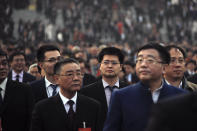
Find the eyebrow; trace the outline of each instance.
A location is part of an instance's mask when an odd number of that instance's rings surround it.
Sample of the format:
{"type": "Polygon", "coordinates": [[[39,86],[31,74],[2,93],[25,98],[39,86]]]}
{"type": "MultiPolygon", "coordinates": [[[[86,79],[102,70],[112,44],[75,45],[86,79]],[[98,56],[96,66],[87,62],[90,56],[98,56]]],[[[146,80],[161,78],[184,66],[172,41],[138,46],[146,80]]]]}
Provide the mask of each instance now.
{"type": "MultiPolygon", "coordinates": [[[[66,73],[76,72],[74,71],[75,70],[70,70],[66,71],[66,73]]],[[[80,69],[78,70],[76,70],[77,73],[78,72],[82,71],[80,69]]]]}
{"type": "MultiPolygon", "coordinates": [[[[156,57],[152,55],[148,55],[145,57],[150,57],[156,59],[156,57]]],[[[143,55],[139,55],[136,57],[143,57],[143,55]]]]}

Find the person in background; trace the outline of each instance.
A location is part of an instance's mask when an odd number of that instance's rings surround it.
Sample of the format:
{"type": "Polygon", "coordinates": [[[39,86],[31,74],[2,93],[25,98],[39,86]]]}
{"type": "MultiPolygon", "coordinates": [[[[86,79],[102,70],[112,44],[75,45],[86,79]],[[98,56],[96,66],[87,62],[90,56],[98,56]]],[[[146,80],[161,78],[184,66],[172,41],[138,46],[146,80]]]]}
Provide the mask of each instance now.
{"type": "Polygon", "coordinates": [[[62,59],[60,52],[60,51],[56,46],[52,45],[44,45],[40,47],[37,52],[37,56],[38,64],[41,69],[41,72],[42,70],[45,76],[41,79],[30,83],[30,85],[32,88],[34,95],[35,101],[36,103],[41,100],[55,95],[58,93],[59,89],[55,83],[54,77],[53,76],[54,74],[53,69],[55,64],[62,59]]]}
{"type": "Polygon", "coordinates": [[[29,73],[34,76],[35,76],[37,80],[40,80],[41,79],[41,75],[39,71],[38,70],[38,65],[39,64],[35,63],[29,66],[28,74],[29,73]]]}
{"type": "Polygon", "coordinates": [[[8,58],[6,53],[0,49],[0,118],[1,130],[4,131],[28,131],[30,127],[31,115],[33,108],[34,104],[33,95],[30,86],[24,83],[17,82],[12,80],[13,79],[8,79],[9,66],[8,62],[8,58]]]}
{"type": "Polygon", "coordinates": [[[169,65],[166,66],[164,72],[164,78],[167,84],[180,88],[185,89],[191,91],[195,91],[197,89],[197,85],[188,81],[187,80],[184,75],[184,73],[186,69],[185,64],[185,60],[186,56],[184,50],[178,46],[174,45],[168,45],[170,46],[166,46],[166,48],[170,55],[170,61],[169,65]]]}
{"type": "Polygon", "coordinates": [[[8,75],[8,78],[13,80],[16,81],[25,83],[29,83],[36,80],[36,76],[35,78],[34,76],[30,74],[25,71],[26,59],[26,57],[24,53],[20,52],[14,52],[14,53],[10,55],[9,59],[10,67],[11,65],[11,70],[8,75]]]}
{"type": "Polygon", "coordinates": [[[121,50],[117,48],[113,47],[109,47],[102,49],[98,56],[98,60],[100,64],[100,67],[99,67],[101,74],[101,79],[98,79],[96,82],[89,85],[81,89],[80,92],[81,93],[87,96],[99,101],[101,104],[101,124],[103,128],[104,122],[105,122],[109,104],[110,102],[111,95],[114,90],[118,90],[128,85],[127,83],[120,81],[118,75],[122,69],[124,58],[124,56],[121,50]]]}
{"type": "Polygon", "coordinates": [[[146,127],[150,115],[150,111],[153,104],[159,101],[176,95],[185,93],[187,91],[166,84],[163,80],[163,73],[165,66],[169,64],[170,60],[170,56],[166,49],[158,43],[152,42],[145,45],[138,49],[137,53],[136,66],[136,72],[140,81],[134,85],[130,85],[122,89],[113,92],[111,97],[111,101],[103,131],[144,131],[146,127]]]}
{"type": "Polygon", "coordinates": [[[138,82],[139,80],[136,74],[135,69],[135,63],[133,63],[129,61],[125,61],[123,67],[125,71],[125,75],[126,73],[125,77],[126,81],[130,84],[133,84],[138,82]]]}
{"type": "Polygon", "coordinates": [[[32,117],[31,131],[77,131],[84,126],[92,131],[101,131],[100,122],[100,103],[88,97],[82,95],[78,93],[82,85],[82,78],[83,76],[80,69],[79,63],[75,60],[71,58],[68,58],[63,60],[56,63],[54,69],[54,77],[55,81],[60,88],[59,94],[55,96],[48,99],[43,100],[37,103],[34,109],[32,117]]]}
{"type": "Polygon", "coordinates": [[[184,72],[184,76],[187,78],[195,74],[196,73],[194,69],[195,69],[196,65],[196,61],[192,60],[191,60],[187,62],[186,63],[185,67],[186,65],[186,71],[184,72]]]}
{"type": "Polygon", "coordinates": [[[197,67],[194,69],[196,73],[188,78],[188,82],[189,81],[193,83],[197,84],[197,67]]]}

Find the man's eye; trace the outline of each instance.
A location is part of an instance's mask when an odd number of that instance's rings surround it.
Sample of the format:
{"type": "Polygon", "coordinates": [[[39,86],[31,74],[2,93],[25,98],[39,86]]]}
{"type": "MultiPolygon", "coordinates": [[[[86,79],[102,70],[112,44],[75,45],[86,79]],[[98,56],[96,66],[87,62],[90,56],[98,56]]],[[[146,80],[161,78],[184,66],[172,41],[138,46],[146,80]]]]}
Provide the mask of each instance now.
{"type": "Polygon", "coordinates": [[[147,62],[149,63],[153,63],[155,61],[151,59],[148,59],[147,62]]]}
{"type": "Polygon", "coordinates": [[[109,62],[105,61],[104,60],[104,64],[109,64],[109,62]]]}
{"type": "Polygon", "coordinates": [[[176,60],[175,59],[171,59],[171,62],[175,62],[176,60]]]}
{"type": "Polygon", "coordinates": [[[143,60],[141,59],[136,59],[138,60],[136,61],[141,63],[143,60]]]}
{"type": "Polygon", "coordinates": [[[67,76],[73,76],[73,74],[69,73],[71,74],[67,74],[67,76]]]}

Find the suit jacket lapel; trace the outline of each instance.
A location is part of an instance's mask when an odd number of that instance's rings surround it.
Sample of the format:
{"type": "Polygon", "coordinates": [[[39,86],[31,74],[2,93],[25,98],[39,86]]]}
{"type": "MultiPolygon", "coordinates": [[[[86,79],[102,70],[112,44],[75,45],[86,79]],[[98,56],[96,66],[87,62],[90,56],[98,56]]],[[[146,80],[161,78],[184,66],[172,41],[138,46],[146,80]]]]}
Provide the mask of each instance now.
{"type": "Polygon", "coordinates": [[[64,131],[68,130],[67,117],[67,113],[65,109],[64,105],[59,95],[59,94],[53,97],[54,104],[56,108],[56,111],[53,112],[58,113],[56,115],[60,121],[58,121],[62,123],[59,125],[65,125],[65,129],[61,129],[64,130],[66,130],[64,131]]]}
{"type": "Polygon", "coordinates": [[[85,107],[83,105],[83,101],[80,95],[78,94],[77,98],[76,109],[76,120],[75,118],[76,122],[76,127],[79,127],[79,125],[83,124],[79,122],[82,122],[80,121],[82,117],[83,119],[83,115],[85,115],[83,112],[85,111],[85,107]]]}
{"type": "Polygon", "coordinates": [[[40,92],[41,94],[40,95],[44,98],[48,98],[47,92],[46,89],[46,85],[44,77],[43,80],[42,78],[40,82],[42,82],[37,86],[40,86],[39,90],[40,88],[40,92]]]}
{"type": "Polygon", "coordinates": [[[11,89],[15,86],[13,82],[11,81],[13,80],[8,79],[7,84],[6,82],[6,86],[5,95],[3,101],[3,105],[2,109],[0,109],[1,114],[4,110],[5,110],[11,99],[11,98],[15,92],[15,91],[11,89]]]}
{"type": "Polygon", "coordinates": [[[97,94],[99,95],[97,97],[100,99],[102,99],[102,102],[100,103],[103,103],[105,111],[106,110],[107,111],[108,110],[107,101],[105,93],[105,90],[103,86],[102,80],[99,80],[96,88],[97,88],[96,92],[99,92],[97,94]]]}
{"type": "Polygon", "coordinates": [[[27,81],[27,76],[26,72],[23,72],[23,80],[22,80],[25,84],[27,81]]]}

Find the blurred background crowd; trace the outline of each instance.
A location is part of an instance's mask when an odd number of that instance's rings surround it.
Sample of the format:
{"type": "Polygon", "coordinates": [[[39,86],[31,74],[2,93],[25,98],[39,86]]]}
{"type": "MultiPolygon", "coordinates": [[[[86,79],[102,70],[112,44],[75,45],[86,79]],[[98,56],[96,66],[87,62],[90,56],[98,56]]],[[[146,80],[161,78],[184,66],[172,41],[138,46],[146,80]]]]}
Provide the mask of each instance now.
{"type": "Polygon", "coordinates": [[[99,51],[104,47],[112,45],[122,49],[130,62],[134,62],[135,56],[135,50],[140,46],[150,41],[158,41],[167,44],[177,44],[184,48],[187,53],[187,61],[193,60],[197,62],[197,0],[130,0],[19,0],[0,0],[0,45],[9,55],[16,51],[21,51],[25,52],[27,59],[26,63],[27,67],[36,62],[35,56],[37,48],[41,45],[48,43],[57,45],[61,50],[62,54],[66,57],[73,56],[83,58],[86,62],[86,66],[89,72],[96,76],[99,72],[95,72],[98,68],[98,64],[96,57],[99,51]],[[19,12],[23,14],[30,12],[27,16],[19,14],[19,12]],[[32,18],[35,13],[36,17],[32,18]]]}

